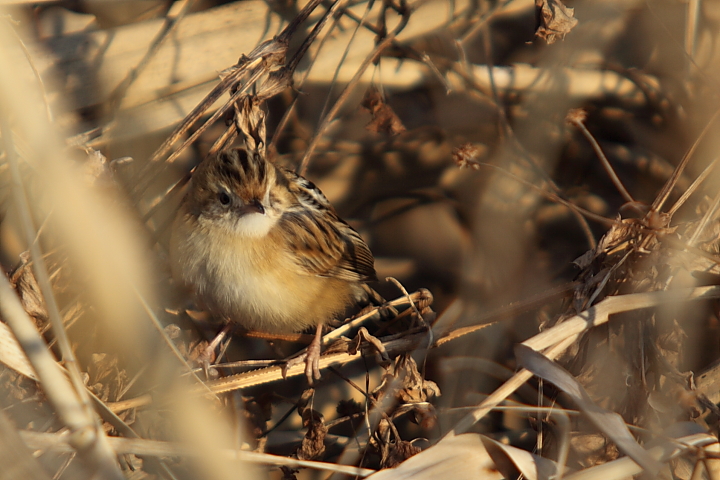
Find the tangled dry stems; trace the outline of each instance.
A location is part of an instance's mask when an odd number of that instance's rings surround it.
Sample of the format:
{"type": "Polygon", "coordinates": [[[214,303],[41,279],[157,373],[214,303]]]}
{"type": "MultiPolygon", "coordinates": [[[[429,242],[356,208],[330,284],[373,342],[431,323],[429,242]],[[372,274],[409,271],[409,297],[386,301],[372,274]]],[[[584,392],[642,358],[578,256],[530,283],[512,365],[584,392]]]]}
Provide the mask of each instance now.
{"type": "MultiPolygon", "coordinates": [[[[86,335],[72,335],[72,330],[105,311],[68,279],[104,274],[82,269],[67,246],[34,226],[44,210],[30,201],[36,194],[19,180],[32,176],[24,165],[42,165],[37,117],[34,134],[16,119],[3,115],[4,172],[13,174],[13,206],[19,207],[30,258],[14,268],[0,290],[0,310],[10,329],[2,328],[5,398],[24,444],[41,452],[44,467],[72,478],[100,471],[105,478],[124,478],[114,456],[144,475],[172,476],[193,461],[222,478],[235,460],[282,467],[284,478],[292,478],[299,469],[326,470],[361,477],[372,475],[376,468],[397,467],[377,473],[375,478],[432,475],[435,468],[459,478],[498,468],[507,478],[518,471],[529,478],[615,478],[647,472],[689,479],[694,469],[717,479],[717,368],[699,369],[718,357],[717,345],[702,353],[703,330],[712,330],[718,316],[713,301],[718,298],[717,197],[710,186],[715,160],[694,177],[685,170],[699,159],[698,147],[715,127],[715,116],[706,117],[705,127],[649,205],[643,205],[622,181],[578,109],[568,119],[590,143],[620,194],[597,182],[608,202],[616,202],[626,217],[607,218],[594,208],[578,208],[529,147],[533,137],[509,120],[502,102],[509,101],[506,68],[517,75],[516,88],[526,94],[553,86],[539,81],[550,70],[468,65],[467,57],[447,66],[404,43],[403,31],[420,12],[403,3],[384,2],[378,23],[370,30],[378,37],[344,80],[346,85],[294,159],[304,173],[316,149],[328,147],[327,132],[367,70],[394,48],[430,66],[450,89],[456,82],[493,105],[506,151],[498,147],[497,158],[507,155],[518,161],[500,163],[490,157],[485,144],[455,141],[454,161],[485,174],[500,171],[484,192],[499,217],[515,208],[513,219],[522,219],[546,197],[570,209],[591,245],[575,262],[579,270],[574,280],[509,307],[477,313],[477,297],[513,270],[514,261],[506,261],[500,274],[486,268],[480,281],[472,264],[458,274],[469,291],[444,304],[437,320],[429,290],[393,291],[397,298],[387,302],[373,291],[374,304],[325,335],[321,365],[327,382],[309,390],[299,379],[302,365],[283,372],[282,359],[290,354],[280,341],[302,342],[304,337],[265,340],[241,339],[241,354],[230,344],[227,357],[205,373],[191,364],[205,344],[196,324],[183,313],[169,312],[141,286],[113,291],[120,299],[132,298],[136,308],[116,313],[115,321],[141,318],[157,330],[133,329],[135,346],[164,352],[133,365],[131,350],[111,351],[107,330],[82,327],[86,335]],[[539,328],[515,350],[518,371],[502,370],[499,354],[491,364],[471,362],[445,370],[442,382],[436,376],[443,357],[460,360],[451,350],[528,311],[533,315],[541,309],[539,328]],[[502,431],[488,418],[492,412],[507,412],[509,399],[522,399],[522,389],[531,389],[538,405],[521,404],[538,456],[517,438],[511,447],[494,440],[502,431]],[[477,390],[470,384],[448,399],[448,392],[464,385],[459,368],[501,369],[502,386],[477,390]],[[244,447],[237,450],[213,413],[234,414],[244,447]],[[607,229],[596,244],[584,215],[607,229]],[[468,408],[466,402],[478,391],[491,392],[468,408]],[[45,345],[55,347],[63,361],[59,367],[45,345]],[[237,372],[238,368],[258,365],[257,357],[265,363],[261,369],[237,372]],[[460,459],[475,461],[468,474],[460,459]],[[389,29],[389,11],[400,17],[389,29]],[[688,209],[681,222],[674,216],[688,209]],[[666,208],[674,190],[676,201],[666,208]]],[[[278,158],[283,128],[292,129],[293,102],[271,140],[266,139],[266,103],[287,89],[304,54],[339,17],[368,25],[338,2],[318,17],[319,2],[310,2],[278,36],[260,44],[223,73],[217,86],[183,119],[146,163],[129,162],[133,172],[123,172],[121,162],[99,161],[90,176],[100,189],[125,189],[161,260],[167,212],[182,189],[183,180],[167,182],[167,166],[180,161],[200,139],[210,139],[209,153],[241,141],[248,147],[278,158]],[[315,27],[288,59],[290,41],[309,17],[315,27]]],[[[607,71],[573,69],[564,77],[588,90],[561,93],[600,101],[613,77],[616,99],[630,113],[638,103],[663,111],[663,84],[643,73],[613,76],[607,71]],[[595,88],[586,87],[601,76],[595,88]]],[[[166,18],[162,31],[110,97],[115,114],[166,39],[190,12],[188,2],[166,18]]],[[[369,90],[364,102],[372,118],[369,131],[405,141],[412,130],[378,90],[369,90]]],[[[538,2],[541,14],[540,36],[550,43],[565,36],[576,24],[572,10],[556,2],[538,2]]],[[[481,31],[497,10],[471,12],[461,46],[481,31]]],[[[104,128],[70,142],[99,148],[107,145],[104,128]]],[[[43,478],[27,451],[16,453],[33,478],[43,478]]],[[[419,201],[390,212],[388,219],[438,196],[423,191],[419,201]]],[[[509,226],[483,219],[494,231],[509,226]]],[[[472,178],[470,170],[458,170],[455,178],[472,178]]],[[[3,84],[5,97],[16,87],[3,84]]]]}

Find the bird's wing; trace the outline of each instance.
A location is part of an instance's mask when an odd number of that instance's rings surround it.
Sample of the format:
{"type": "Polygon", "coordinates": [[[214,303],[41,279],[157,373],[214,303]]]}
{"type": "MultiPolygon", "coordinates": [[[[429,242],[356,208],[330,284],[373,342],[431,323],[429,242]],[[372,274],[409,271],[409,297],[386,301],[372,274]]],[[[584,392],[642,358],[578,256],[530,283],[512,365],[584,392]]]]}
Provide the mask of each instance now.
{"type": "Polygon", "coordinates": [[[302,211],[286,213],[281,220],[280,224],[284,231],[284,237],[298,265],[304,273],[350,281],[370,281],[376,279],[373,257],[369,249],[357,232],[344,222],[335,216],[331,217],[327,215],[319,216],[310,212],[302,211]]]}
{"type": "Polygon", "coordinates": [[[357,232],[345,222],[338,217],[328,200],[313,183],[289,171],[284,171],[289,179],[299,203],[283,215],[279,223],[287,243],[303,273],[352,281],[371,281],[377,279],[374,267],[374,259],[367,245],[357,232]]]}

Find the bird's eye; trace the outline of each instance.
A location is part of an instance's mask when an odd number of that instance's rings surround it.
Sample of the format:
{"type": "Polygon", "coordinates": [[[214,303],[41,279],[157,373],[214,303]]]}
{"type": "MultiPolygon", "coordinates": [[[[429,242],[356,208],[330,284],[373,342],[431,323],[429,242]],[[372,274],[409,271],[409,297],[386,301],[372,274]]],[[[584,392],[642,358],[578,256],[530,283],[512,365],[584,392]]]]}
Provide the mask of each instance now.
{"type": "Polygon", "coordinates": [[[224,191],[220,191],[218,195],[218,199],[221,204],[225,206],[226,206],[230,205],[231,201],[231,199],[228,193],[224,191]]]}

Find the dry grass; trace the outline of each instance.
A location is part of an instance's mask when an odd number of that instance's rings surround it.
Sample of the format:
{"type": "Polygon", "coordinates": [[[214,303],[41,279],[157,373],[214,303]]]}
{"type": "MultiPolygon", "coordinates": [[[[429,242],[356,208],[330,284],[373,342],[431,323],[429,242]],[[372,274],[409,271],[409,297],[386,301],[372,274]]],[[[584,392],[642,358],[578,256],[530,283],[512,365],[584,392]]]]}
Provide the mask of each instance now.
{"type": "Polygon", "coordinates": [[[0,16],[0,262],[8,276],[0,276],[0,478],[33,478],[520,478],[719,478],[720,358],[717,145],[717,14],[709,2],[573,2],[574,12],[560,3],[446,1],[265,3],[186,0],[175,2],[12,2],[0,16]],[[168,225],[192,168],[212,151],[243,144],[297,170],[316,183],[367,240],[377,259],[378,281],[369,299],[324,336],[323,381],[309,389],[299,364],[283,372],[282,363],[309,341],[306,333],[279,337],[237,332],[208,371],[194,362],[220,326],[177,294],[166,267],[168,225]]]}

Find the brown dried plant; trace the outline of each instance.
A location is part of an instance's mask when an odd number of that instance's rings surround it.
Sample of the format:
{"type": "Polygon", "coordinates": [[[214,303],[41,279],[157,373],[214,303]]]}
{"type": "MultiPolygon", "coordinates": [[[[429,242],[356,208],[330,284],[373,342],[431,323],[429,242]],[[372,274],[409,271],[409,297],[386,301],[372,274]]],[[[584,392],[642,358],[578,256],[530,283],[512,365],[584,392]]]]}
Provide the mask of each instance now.
{"type": "Polygon", "coordinates": [[[178,2],[145,22],[99,6],[71,13],[72,2],[57,2],[56,8],[22,6],[0,18],[0,64],[9,68],[0,78],[0,260],[7,275],[0,284],[0,452],[0,467],[14,466],[29,478],[195,478],[278,478],[363,477],[384,478],[625,478],[643,473],[661,478],[718,478],[720,256],[715,144],[717,119],[712,5],[624,3],[496,2],[392,1],[273,4],[253,0],[242,2],[178,2]],[[196,361],[220,327],[176,293],[166,267],[167,228],[194,165],[220,150],[239,144],[314,180],[370,243],[382,281],[367,288],[367,300],[325,333],[320,364],[324,381],[308,390],[301,364],[283,368],[310,340],[308,334],[274,335],[240,331],[218,340],[218,357],[207,366],[196,361]]]}

